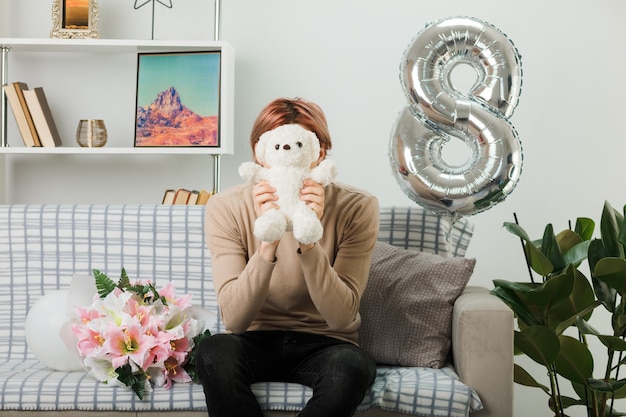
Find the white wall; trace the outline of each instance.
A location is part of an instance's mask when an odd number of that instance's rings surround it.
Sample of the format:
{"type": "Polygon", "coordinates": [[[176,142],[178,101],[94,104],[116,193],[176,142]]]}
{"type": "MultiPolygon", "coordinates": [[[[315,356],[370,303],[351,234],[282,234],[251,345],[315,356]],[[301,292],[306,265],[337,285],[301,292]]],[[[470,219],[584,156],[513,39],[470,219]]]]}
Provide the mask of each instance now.
{"type": "MultiPolygon", "coordinates": [[[[250,158],[248,135],[254,117],[267,102],[279,96],[302,96],[317,102],[325,109],[335,141],[331,155],[340,166],[340,180],[365,188],[378,196],[382,205],[416,205],[401,192],[390,172],[387,151],[389,135],[396,116],[406,102],[400,85],[398,68],[403,52],[415,35],[431,20],[460,15],[472,16],[490,22],[502,30],[515,44],[522,56],[523,88],[518,107],[511,119],[523,143],[524,167],[519,185],[504,202],[471,218],[477,229],[468,254],[478,260],[472,283],[492,287],[492,279],[526,280],[526,270],[518,241],[501,228],[503,222],[512,221],[514,212],[533,237],[539,237],[545,224],[552,221],[559,231],[578,216],[599,218],[605,199],[620,209],[625,203],[623,166],[626,144],[622,121],[626,112],[624,73],[626,55],[622,51],[626,37],[626,3],[622,0],[445,0],[435,1],[401,0],[379,1],[367,0],[235,0],[223,2],[222,39],[232,43],[236,52],[236,156],[223,158],[223,187],[238,183],[237,166],[250,158]]],[[[176,184],[168,174],[152,171],[155,160],[121,158],[121,162],[99,161],[93,169],[112,180],[95,188],[93,180],[66,166],[64,158],[42,158],[34,162],[20,160],[12,166],[13,174],[33,181],[44,176],[51,179],[26,189],[12,189],[12,202],[152,202],[160,199],[162,190],[179,186],[201,188],[212,172],[205,159],[176,157],[155,163],[176,165],[176,184]],[[137,177],[124,186],[126,176],[137,177]]],[[[156,39],[211,39],[213,2],[204,0],[174,0],[171,11],[157,4],[156,39]]],[[[150,38],[150,5],[136,12],[129,0],[101,0],[101,37],[120,38],[150,38]]],[[[10,3],[10,37],[47,37],[51,26],[48,1],[23,0],[10,3]]],[[[538,391],[516,387],[516,416],[546,415],[544,396],[538,391]]],[[[71,159],[69,166],[93,164],[71,159]]],[[[57,83],[72,82],[56,73],[57,83]]],[[[106,73],[97,75],[98,82],[107,82],[106,73]]],[[[70,133],[76,127],[73,121],[65,129],[70,133]]]]}
{"type": "Polygon", "coordinates": [[[0,0],[0,36],[9,36],[10,32],[9,22],[9,18],[10,10],[9,11],[10,4],[10,0],[0,0]]]}

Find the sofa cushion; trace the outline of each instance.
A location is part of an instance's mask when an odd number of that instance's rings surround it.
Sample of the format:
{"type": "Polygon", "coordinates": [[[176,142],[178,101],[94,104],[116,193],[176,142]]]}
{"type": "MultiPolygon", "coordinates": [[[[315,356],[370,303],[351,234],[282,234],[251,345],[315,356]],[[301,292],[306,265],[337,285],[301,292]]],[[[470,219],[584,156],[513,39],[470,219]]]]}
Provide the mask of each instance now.
{"type": "Polygon", "coordinates": [[[473,235],[474,224],[464,217],[452,223],[445,218],[430,211],[425,210],[417,206],[402,207],[396,206],[380,207],[380,222],[378,240],[394,246],[447,256],[464,256],[473,235]]]}
{"type": "Polygon", "coordinates": [[[451,334],[452,312],[454,301],[462,292],[470,278],[475,265],[475,259],[458,257],[448,258],[439,255],[399,248],[377,241],[373,253],[368,285],[361,299],[361,314],[362,322],[359,334],[359,344],[381,364],[438,368],[444,365],[451,346],[451,334]]]}
{"type": "MultiPolygon", "coordinates": [[[[85,416],[90,411],[144,412],[150,415],[165,411],[186,411],[207,412],[202,386],[198,384],[176,383],[169,390],[159,387],[140,401],[131,390],[124,387],[100,383],[86,372],[64,372],[51,370],[33,358],[22,360],[13,360],[0,366],[0,411],[19,410],[30,411],[37,415],[44,411],[61,411],[74,410],[85,411],[85,416]]],[[[363,412],[377,408],[409,415],[424,416],[443,415],[453,417],[466,417],[471,412],[482,409],[482,404],[475,391],[460,381],[454,369],[450,367],[439,369],[417,368],[378,367],[375,383],[369,388],[357,410],[363,412]]],[[[263,410],[284,411],[302,410],[313,393],[309,387],[293,383],[271,382],[253,384],[252,388],[263,410]]]]}

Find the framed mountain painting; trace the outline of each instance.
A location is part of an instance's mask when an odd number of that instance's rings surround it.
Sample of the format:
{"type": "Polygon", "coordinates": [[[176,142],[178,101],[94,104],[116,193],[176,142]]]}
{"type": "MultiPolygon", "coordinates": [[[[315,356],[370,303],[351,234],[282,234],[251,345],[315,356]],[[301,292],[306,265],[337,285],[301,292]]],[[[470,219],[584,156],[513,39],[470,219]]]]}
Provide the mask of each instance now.
{"type": "Polygon", "coordinates": [[[138,53],[136,105],[135,147],[220,147],[220,62],[221,56],[218,50],[208,52],[138,53]]]}

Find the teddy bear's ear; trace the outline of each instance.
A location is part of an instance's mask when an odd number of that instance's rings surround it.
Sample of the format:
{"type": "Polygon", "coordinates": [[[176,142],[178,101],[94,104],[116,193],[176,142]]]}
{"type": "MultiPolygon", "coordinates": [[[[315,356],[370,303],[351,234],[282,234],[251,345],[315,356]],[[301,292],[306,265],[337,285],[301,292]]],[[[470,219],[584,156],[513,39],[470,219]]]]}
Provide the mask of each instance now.
{"type": "Polygon", "coordinates": [[[255,145],[255,156],[258,162],[262,163],[265,162],[265,150],[267,142],[267,138],[264,133],[259,139],[255,145]]]}
{"type": "Polygon", "coordinates": [[[316,161],[319,157],[320,156],[321,148],[319,140],[315,133],[311,131],[308,131],[307,135],[309,136],[309,140],[311,144],[311,155],[312,161],[316,161]]]}

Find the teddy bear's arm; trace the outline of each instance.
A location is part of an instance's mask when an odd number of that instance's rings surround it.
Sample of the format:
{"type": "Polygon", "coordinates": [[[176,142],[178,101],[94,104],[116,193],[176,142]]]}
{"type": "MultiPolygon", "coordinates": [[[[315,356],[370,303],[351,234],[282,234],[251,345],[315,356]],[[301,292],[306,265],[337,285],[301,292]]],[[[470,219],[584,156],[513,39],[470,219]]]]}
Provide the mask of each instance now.
{"type": "Polygon", "coordinates": [[[256,182],[262,178],[262,173],[264,169],[261,165],[253,162],[245,162],[240,165],[239,170],[239,175],[245,180],[252,183],[256,182]]]}
{"type": "Polygon", "coordinates": [[[335,164],[332,160],[325,159],[316,167],[312,169],[310,174],[310,178],[324,186],[329,185],[337,175],[337,168],[335,164]]]}

